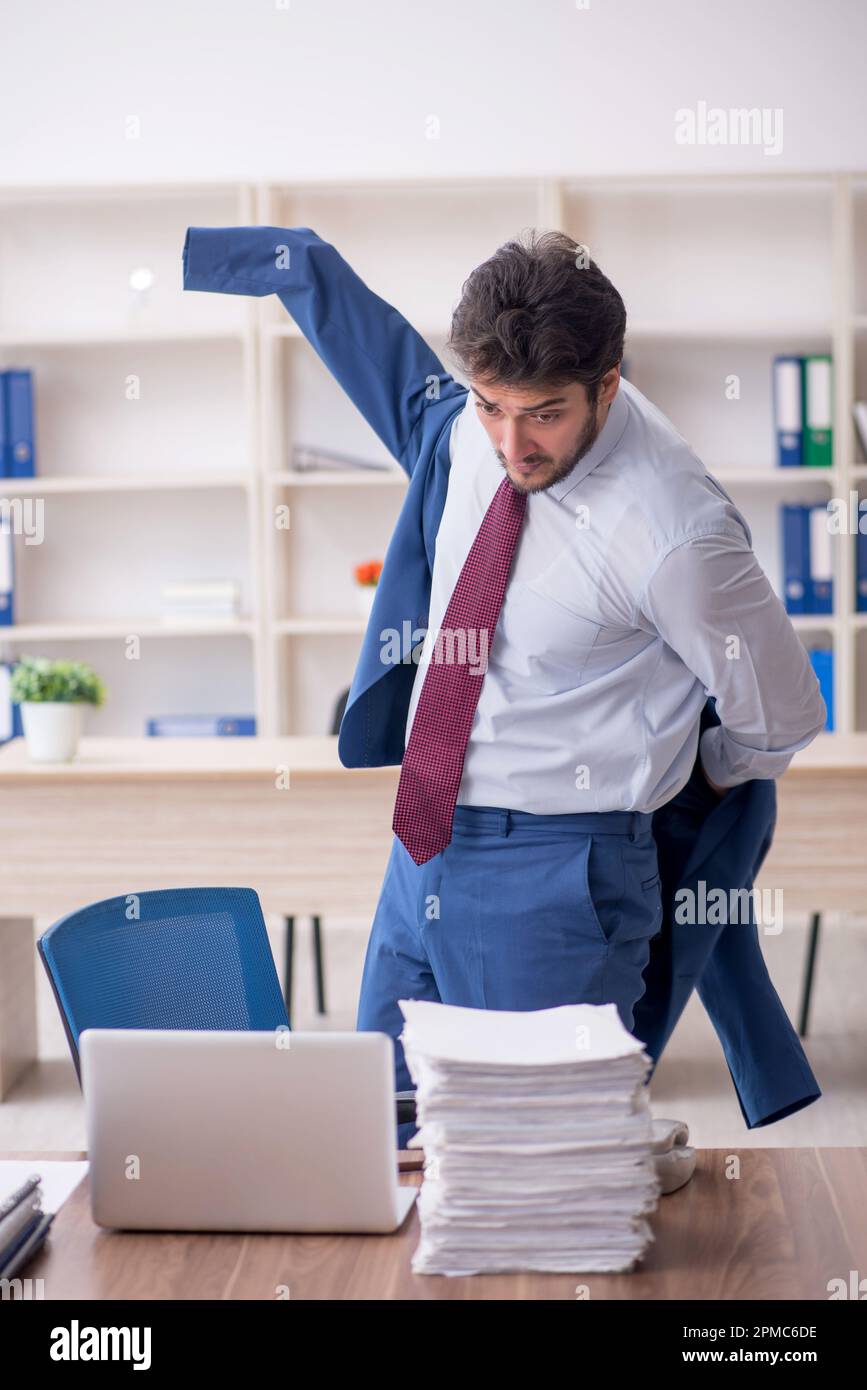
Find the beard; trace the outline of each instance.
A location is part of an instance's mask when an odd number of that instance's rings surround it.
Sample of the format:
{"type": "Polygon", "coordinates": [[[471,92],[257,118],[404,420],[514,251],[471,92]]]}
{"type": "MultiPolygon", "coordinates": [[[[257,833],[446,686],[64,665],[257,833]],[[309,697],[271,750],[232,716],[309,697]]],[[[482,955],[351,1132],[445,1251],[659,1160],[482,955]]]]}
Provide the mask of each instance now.
{"type": "MultiPolygon", "coordinates": [[[[537,462],[544,465],[544,481],[540,482],[535,473],[516,480],[509,475],[510,480],[517,491],[531,493],[542,492],[567,477],[593,446],[603,426],[597,422],[597,412],[595,408],[585,424],[572,450],[560,460],[554,460],[551,456],[538,453],[528,457],[525,462],[537,462]]],[[[496,457],[505,470],[506,464],[497,452],[496,457]]]]}

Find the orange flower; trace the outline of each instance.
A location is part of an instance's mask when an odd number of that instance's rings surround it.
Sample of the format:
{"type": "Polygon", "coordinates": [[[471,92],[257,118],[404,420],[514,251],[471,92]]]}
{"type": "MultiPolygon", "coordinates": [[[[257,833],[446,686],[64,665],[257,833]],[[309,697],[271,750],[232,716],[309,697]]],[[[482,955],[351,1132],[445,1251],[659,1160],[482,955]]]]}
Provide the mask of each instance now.
{"type": "Polygon", "coordinates": [[[374,560],[355,565],[353,571],[355,579],[358,584],[375,586],[378,582],[383,566],[382,561],[374,560]]]}

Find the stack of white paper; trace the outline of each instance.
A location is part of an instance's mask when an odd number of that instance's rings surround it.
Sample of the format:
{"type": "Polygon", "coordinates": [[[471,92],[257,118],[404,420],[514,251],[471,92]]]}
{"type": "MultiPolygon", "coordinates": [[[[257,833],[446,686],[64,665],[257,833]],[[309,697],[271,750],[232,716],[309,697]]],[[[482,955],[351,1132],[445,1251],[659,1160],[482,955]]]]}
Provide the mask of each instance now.
{"type": "Polygon", "coordinates": [[[180,626],[207,622],[220,623],[240,616],[240,589],[236,580],[229,579],[165,582],[161,587],[162,603],[162,619],[165,624],[180,626]]]}
{"type": "Polygon", "coordinates": [[[644,1081],[651,1062],[641,1043],[625,1030],[615,1005],[570,1005],[542,1011],[512,1012],[461,1008],[423,1001],[401,1000],[405,1023],[401,1038],[416,1092],[418,1132],[409,1143],[425,1152],[424,1178],[418,1202],[421,1236],[411,1264],[415,1272],[455,1275],[497,1271],[613,1272],[628,1269],[642,1256],[653,1236],[645,1217],[656,1205],[661,1188],[651,1155],[652,1123],[644,1081]]]}

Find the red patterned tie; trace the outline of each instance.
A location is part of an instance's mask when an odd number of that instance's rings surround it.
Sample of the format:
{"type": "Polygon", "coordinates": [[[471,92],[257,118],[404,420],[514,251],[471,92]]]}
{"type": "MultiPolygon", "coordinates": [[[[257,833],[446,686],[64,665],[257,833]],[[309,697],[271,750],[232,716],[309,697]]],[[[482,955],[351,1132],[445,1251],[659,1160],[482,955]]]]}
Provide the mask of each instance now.
{"type": "Polygon", "coordinates": [[[484,676],[478,669],[479,655],[489,653],[525,511],[527,495],[516,490],[507,476],[497,488],[464,564],[444,616],[425,675],[402,762],[392,827],[416,864],[422,864],[444,849],[451,840],[453,817],[468,740],[484,676]],[[460,660],[443,660],[447,632],[449,658],[457,651],[460,660]]]}

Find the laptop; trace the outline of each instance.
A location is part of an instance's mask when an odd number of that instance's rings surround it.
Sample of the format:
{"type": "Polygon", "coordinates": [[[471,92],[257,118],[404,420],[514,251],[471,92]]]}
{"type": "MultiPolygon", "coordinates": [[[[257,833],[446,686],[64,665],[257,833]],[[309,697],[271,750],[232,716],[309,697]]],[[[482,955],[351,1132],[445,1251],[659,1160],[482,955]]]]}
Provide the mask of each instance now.
{"type": "Polygon", "coordinates": [[[371,1032],[334,1033],[89,1029],[81,1033],[80,1048],[93,1220],[100,1226],[125,1229],[195,1231],[383,1233],[398,1229],[412,1206],[419,1189],[397,1185],[393,1043],[386,1034],[371,1032]]]}

